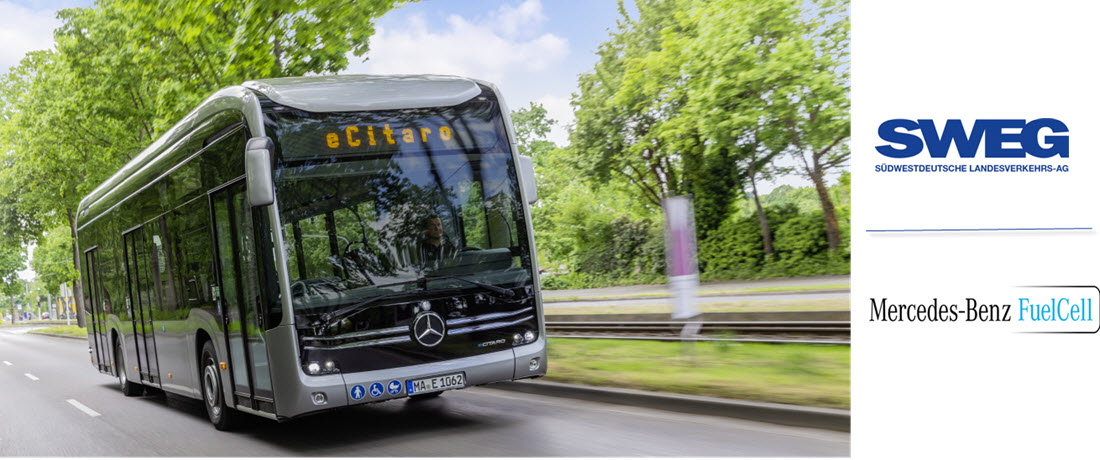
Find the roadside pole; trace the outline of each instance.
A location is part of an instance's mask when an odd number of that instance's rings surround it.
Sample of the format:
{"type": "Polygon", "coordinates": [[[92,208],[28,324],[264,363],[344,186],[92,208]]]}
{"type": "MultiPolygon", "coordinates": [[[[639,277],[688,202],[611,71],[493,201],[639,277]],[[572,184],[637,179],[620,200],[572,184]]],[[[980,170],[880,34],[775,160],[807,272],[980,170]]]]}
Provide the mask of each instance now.
{"type": "Polygon", "coordinates": [[[687,321],[700,316],[696,298],[699,281],[697,262],[697,252],[692,195],[683,195],[665,198],[662,202],[666,218],[666,262],[669,279],[669,286],[673,299],[674,308],[671,316],[673,320],[686,321],[680,335],[684,353],[693,357],[693,345],[701,327],[700,321],[687,321]]]}

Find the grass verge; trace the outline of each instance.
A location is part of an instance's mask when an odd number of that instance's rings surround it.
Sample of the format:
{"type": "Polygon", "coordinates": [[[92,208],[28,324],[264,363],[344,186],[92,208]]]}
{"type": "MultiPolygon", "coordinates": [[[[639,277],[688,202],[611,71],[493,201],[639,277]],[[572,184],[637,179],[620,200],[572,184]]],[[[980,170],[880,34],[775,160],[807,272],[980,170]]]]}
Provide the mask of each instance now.
{"type": "MultiPolygon", "coordinates": [[[[769,301],[731,301],[709,302],[702,302],[697,305],[701,312],[761,312],[784,311],[827,311],[850,310],[850,300],[845,298],[836,299],[798,300],[769,301]]],[[[667,304],[648,304],[608,306],[604,305],[544,305],[546,315],[561,314],[604,314],[669,313],[673,310],[671,302],[667,304]]]]}
{"type": "Polygon", "coordinates": [[[850,347],[842,345],[702,343],[683,345],[679,343],[635,340],[570,339],[555,338],[549,341],[549,371],[545,379],[558,382],[626,388],[684,394],[846,409],[850,409],[850,347]]]}
{"type": "MultiPolygon", "coordinates": [[[[829,284],[798,286],[775,286],[739,289],[702,289],[698,290],[698,295],[727,295],[761,293],[782,292],[795,292],[817,290],[827,290],[850,289],[850,283],[839,283],[835,284],[829,284]]],[[[546,296],[542,299],[547,302],[557,301],[600,300],[627,298],[640,298],[669,297],[669,292],[650,292],[648,293],[605,295],[577,296],[546,296]]]]}
{"type": "Polygon", "coordinates": [[[56,326],[34,330],[33,332],[67,336],[74,337],[87,337],[87,329],[74,325],[69,326],[56,326]]]}

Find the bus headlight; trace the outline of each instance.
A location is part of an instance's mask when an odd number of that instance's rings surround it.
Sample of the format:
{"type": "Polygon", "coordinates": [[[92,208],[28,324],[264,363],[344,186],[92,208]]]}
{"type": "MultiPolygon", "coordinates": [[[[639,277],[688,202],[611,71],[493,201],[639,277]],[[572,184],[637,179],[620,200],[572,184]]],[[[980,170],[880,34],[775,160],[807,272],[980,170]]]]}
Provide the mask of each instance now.
{"type": "Polygon", "coordinates": [[[305,367],[306,373],[310,375],[319,375],[337,373],[340,371],[338,364],[334,360],[328,359],[323,362],[313,361],[309,362],[305,367]]]}
{"type": "Polygon", "coordinates": [[[524,334],[524,340],[527,342],[533,342],[535,339],[535,335],[533,331],[527,330],[524,334]]]}

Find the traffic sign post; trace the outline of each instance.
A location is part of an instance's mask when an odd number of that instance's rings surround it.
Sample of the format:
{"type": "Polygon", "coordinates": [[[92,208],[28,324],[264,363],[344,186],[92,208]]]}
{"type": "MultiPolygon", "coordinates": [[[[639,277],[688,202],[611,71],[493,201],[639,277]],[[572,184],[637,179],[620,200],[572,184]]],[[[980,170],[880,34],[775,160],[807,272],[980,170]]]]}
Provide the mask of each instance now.
{"type": "Polygon", "coordinates": [[[669,286],[673,299],[674,308],[671,316],[673,320],[685,320],[681,333],[682,352],[693,359],[693,343],[701,328],[701,323],[697,321],[687,321],[700,315],[696,298],[699,281],[697,259],[697,250],[692,195],[685,195],[665,198],[662,203],[665,212],[666,262],[669,279],[669,286]]]}

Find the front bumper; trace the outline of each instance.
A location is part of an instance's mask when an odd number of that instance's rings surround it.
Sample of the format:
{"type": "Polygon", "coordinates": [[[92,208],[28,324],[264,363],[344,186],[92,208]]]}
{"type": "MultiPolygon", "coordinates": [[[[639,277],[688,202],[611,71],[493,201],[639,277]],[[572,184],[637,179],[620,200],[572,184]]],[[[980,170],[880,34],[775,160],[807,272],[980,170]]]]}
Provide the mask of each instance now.
{"type": "MultiPolygon", "coordinates": [[[[275,403],[278,418],[290,418],[318,411],[407,397],[407,381],[461,372],[465,374],[465,386],[469,387],[502,381],[514,380],[544,376],[547,368],[547,354],[545,337],[540,337],[535,342],[505,350],[473,356],[410,366],[354,373],[313,376],[307,376],[295,362],[273,366],[272,371],[276,374],[275,403]],[[374,383],[379,383],[384,390],[380,396],[371,396],[369,389],[374,383]],[[389,384],[395,380],[400,382],[400,391],[393,394],[389,391],[389,384]],[[324,393],[325,404],[314,403],[315,393],[324,393]],[[354,399],[351,392],[360,385],[361,399],[354,399]],[[537,358],[539,365],[535,370],[530,369],[531,360],[537,358]]],[[[292,333],[284,340],[279,340],[284,348],[294,347],[292,333]]],[[[277,346],[273,339],[268,346],[277,346]]]]}

